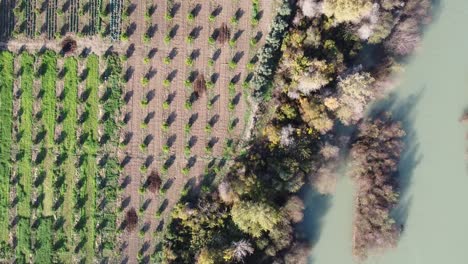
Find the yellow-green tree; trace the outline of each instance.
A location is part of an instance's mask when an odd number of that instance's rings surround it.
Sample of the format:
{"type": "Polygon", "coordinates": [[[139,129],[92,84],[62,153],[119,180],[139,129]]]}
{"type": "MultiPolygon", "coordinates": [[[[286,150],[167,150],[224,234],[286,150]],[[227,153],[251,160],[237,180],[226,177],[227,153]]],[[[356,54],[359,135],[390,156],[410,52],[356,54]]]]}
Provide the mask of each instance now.
{"type": "Polygon", "coordinates": [[[273,229],[277,223],[281,220],[281,216],[277,210],[271,206],[263,202],[256,203],[248,201],[242,201],[237,203],[232,207],[231,214],[233,220],[240,230],[253,236],[254,237],[260,237],[263,232],[267,232],[273,229]]]}
{"type": "Polygon", "coordinates": [[[358,22],[372,10],[372,1],[368,0],[325,0],[323,4],[323,11],[327,16],[331,17],[333,16],[337,22],[358,22]]]}

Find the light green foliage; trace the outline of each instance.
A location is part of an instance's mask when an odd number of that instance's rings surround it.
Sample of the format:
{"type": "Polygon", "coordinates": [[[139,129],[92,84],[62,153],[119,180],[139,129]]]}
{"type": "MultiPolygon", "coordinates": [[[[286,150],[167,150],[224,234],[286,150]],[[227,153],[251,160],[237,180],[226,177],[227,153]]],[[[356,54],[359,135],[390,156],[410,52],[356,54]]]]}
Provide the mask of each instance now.
{"type": "Polygon", "coordinates": [[[234,204],[232,208],[231,213],[232,219],[239,229],[255,237],[260,237],[262,234],[262,232],[267,232],[273,230],[274,227],[281,219],[279,212],[274,208],[266,203],[260,202],[255,203],[247,201],[242,201],[234,204]]]}
{"type": "Polygon", "coordinates": [[[42,214],[45,216],[52,216],[53,194],[53,180],[54,178],[53,165],[55,157],[51,153],[55,146],[54,138],[55,136],[56,104],[56,98],[57,62],[57,54],[52,51],[46,51],[42,58],[42,64],[40,69],[42,76],[42,88],[43,94],[41,107],[43,116],[42,121],[43,129],[46,134],[43,146],[47,151],[42,167],[46,174],[43,185],[44,198],[43,203],[43,209],[42,214]]]}
{"type": "Polygon", "coordinates": [[[365,15],[369,14],[372,8],[372,1],[368,0],[325,0],[323,3],[323,10],[326,15],[330,17],[333,16],[337,22],[359,22],[365,15]]]}
{"type": "Polygon", "coordinates": [[[31,205],[32,177],[32,147],[33,105],[33,91],[34,69],[34,63],[35,61],[34,56],[24,52],[21,56],[21,65],[22,69],[21,78],[21,88],[22,92],[21,99],[21,106],[22,112],[20,119],[19,128],[21,135],[19,142],[19,147],[20,155],[18,161],[18,185],[17,189],[18,205],[18,216],[20,217],[17,228],[17,250],[16,256],[19,261],[26,262],[31,251],[30,230],[31,205]]]}
{"type": "Polygon", "coordinates": [[[19,199],[18,208],[18,215],[24,217],[30,217],[30,199],[32,180],[32,149],[32,130],[33,94],[34,64],[34,57],[24,52],[21,56],[22,75],[21,73],[21,88],[22,92],[21,101],[21,105],[22,113],[20,119],[20,127],[21,137],[19,141],[20,155],[18,170],[19,186],[17,193],[19,199]]]}
{"type": "MultiPolygon", "coordinates": [[[[62,192],[64,192],[64,200],[61,213],[61,217],[63,217],[65,222],[63,228],[65,243],[68,247],[66,250],[72,250],[73,232],[73,214],[75,177],[77,174],[77,170],[75,166],[76,159],[75,161],[74,155],[77,149],[77,138],[76,133],[78,126],[77,127],[78,80],[78,67],[76,59],[70,57],[65,60],[64,66],[66,73],[64,80],[64,92],[65,96],[63,102],[63,108],[66,114],[63,123],[64,140],[61,145],[62,153],[66,154],[65,159],[61,167],[61,171],[65,178],[65,183],[62,187],[62,192]]],[[[63,261],[69,261],[72,259],[67,259],[63,261]]]]}
{"type": "Polygon", "coordinates": [[[293,120],[295,119],[297,115],[297,111],[289,104],[282,104],[279,109],[279,115],[278,119],[280,120],[291,119],[289,120],[293,120]]]}

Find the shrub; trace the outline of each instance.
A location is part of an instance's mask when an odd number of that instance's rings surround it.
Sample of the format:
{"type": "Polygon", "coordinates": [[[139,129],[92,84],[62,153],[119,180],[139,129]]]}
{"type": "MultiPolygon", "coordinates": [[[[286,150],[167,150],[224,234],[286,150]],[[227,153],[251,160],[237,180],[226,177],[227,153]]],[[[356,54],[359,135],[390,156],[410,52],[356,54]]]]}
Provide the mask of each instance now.
{"type": "Polygon", "coordinates": [[[216,41],[213,37],[210,36],[208,39],[208,43],[211,45],[215,45],[216,41]]]}
{"type": "Polygon", "coordinates": [[[187,57],[189,58],[186,58],[185,63],[187,66],[192,67],[194,63],[194,61],[191,57],[187,57]]]}
{"type": "Polygon", "coordinates": [[[163,86],[167,88],[168,87],[171,85],[171,81],[169,79],[165,79],[163,82],[163,86]]]}
{"type": "Polygon", "coordinates": [[[165,20],[169,22],[173,20],[174,17],[171,15],[173,14],[167,13],[165,15],[165,20]]]}
{"type": "Polygon", "coordinates": [[[149,79],[147,77],[143,77],[140,82],[141,82],[142,86],[145,87],[149,84],[149,79]]]}
{"type": "Polygon", "coordinates": [[[254,96],[259,100],[263,98],[267,98],[270,96],[271,88],[271,80],[279,60],[279,54],[283,38],[288,28],[292,12],[291,6],[289,0],[282,0],[281,4],[277,10],[277,13],[272,24],[271,29],[265,41],[265,45],[259,53],[259,64],[256,70],[255,75],[252,81],[252,86],[254,90],[254,96]]]}
{"type": "Polygon", "coordinates": [[[228,64],[230,69],[233,70],[237,68],[237,62],[233,61],[235,60],[230,60],[228,64]]]}
{"type": "Polygon", "coordinates": [[[213,14],[210,14],[209,18],[208,18],[210,23],[211,23],[215,22],[216,18],[213,14]]]}

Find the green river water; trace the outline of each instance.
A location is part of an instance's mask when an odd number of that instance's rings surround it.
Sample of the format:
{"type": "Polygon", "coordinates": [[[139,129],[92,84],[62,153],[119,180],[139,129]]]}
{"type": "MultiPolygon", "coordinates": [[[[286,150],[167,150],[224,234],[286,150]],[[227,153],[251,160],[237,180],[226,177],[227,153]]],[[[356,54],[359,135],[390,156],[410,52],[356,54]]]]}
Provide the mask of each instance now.
{"type": "MultiPolygon", "coordinates": [[[[468,106],[468,0],[442,0],[432,23],[427,27],[422,45],[409,62],[403,75],[401,83],[396,87],[393,107],[396,116],[404,120],[405,128],[409,134],[406,144],[407,148],[400,167],[404,189],[403,204],[395,214],[400,221],[406,219],[404,231],[397,247],[377,256],[371,257],[365,264],[468,264],[468,183],[467,162],[465,155],[468,141],[466,135],[468,128],[459,122],[463,109],[468,106]]],[[[333,197],[323,197],[311,194],[308,200],[311,210],[318,209],[312,204],[318,201],[329,205],[321,219],[312,221],[309,232],[314,234],[315,245],[312,250],[310,264],[355,264],[351,255],[351,245],[353,210],[353,187],[350,179],[344,177],[338,181],[336,193],[333,197]]]]}

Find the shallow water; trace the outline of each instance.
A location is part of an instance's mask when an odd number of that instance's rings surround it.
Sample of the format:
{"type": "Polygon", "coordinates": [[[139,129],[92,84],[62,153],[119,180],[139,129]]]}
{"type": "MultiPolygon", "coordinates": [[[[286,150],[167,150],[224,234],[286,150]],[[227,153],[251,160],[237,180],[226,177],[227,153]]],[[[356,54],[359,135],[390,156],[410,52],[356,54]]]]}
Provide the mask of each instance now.
{"type": "MultiPolygon", "coordinates": [[[[422,47],[407,65],[402,81],[395,93],[393,108],[397,116],[403,118],[405,127],[409,135],[407,143],[407,151],[400,166],[403,184],[406,188],[402,207],[395,213],[400,221],[406,220],[404,232],[397,248],[387,251],[384,255],[371,257],[367,263],[378,264],[463,264],[468,262],[468,176],[465,155],[467,144],[465,134],[468,130],[458,120],[468,103],[468,0],[446,0],[441,2],[436,18],[426,31],[422,47]]],[[[339,181],[336,194],[331,200],[331,206],[324,217],[318,241],[311,253],[313,257],[310,263],[319,264],[354,264],[351,255],[351,225],[353,217],[353,188],[349,179],[344,178],[339,181]]],[[[310,228],[317,228],[316,224],[310,228]]]]}

